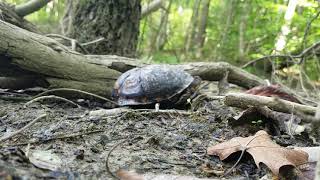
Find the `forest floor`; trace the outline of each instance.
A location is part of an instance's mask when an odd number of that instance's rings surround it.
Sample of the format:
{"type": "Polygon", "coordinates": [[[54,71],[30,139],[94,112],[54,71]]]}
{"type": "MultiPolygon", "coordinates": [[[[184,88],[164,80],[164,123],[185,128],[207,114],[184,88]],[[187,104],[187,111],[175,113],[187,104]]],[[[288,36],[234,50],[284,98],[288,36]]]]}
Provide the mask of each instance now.
{"type": "MultiPolygon", "coordinates": [[[[81,100],[76,101],[83,107],[77,109],[70,104],[52,101],[35,102],[24,108],[25,102],[19,102],[0,100],[0,137],[4,136],[23,127],[36,118],[45,113],[47,117],[40,120],[20,134],[2,143],[0,149],[0,177],[11,177],[25,179],[53,178],[66,179],[101,179],[112,178],[112,174],[121,169],[133,170],[142,174],[148,173],[182,175],[186,176],[218,178],[222,177],[224,173],[233,166],[239,156],[233,156],[225,161],[220,161],[218,156],[210,156],[206,154],[207,148],[220,142],[225,141],[237,136],[244,137],[252,135],[262,129],[268,132],[276,143],[282,146],[313,146],[312,142],[306,134],[291,136],[275,133],[270,122],[254,123],[250,121],[235,125],[231,123],[241,110],[225,106],[222,99],[202,100],[197,107],[197,111],[185,110],[164,110],[157,112],[153,110],[126,110],[121,112],[114,111],[110,114],[101,115],[99,110],[104,105],[91,101],[81,100]],[[44,157],[49,158],[46,162],[44,157]]],[[[237,179],[258,179],[267,174],[269,169],[264,166],[257,168],[252,158],[247,154],[226,178],[237,179]]]]}

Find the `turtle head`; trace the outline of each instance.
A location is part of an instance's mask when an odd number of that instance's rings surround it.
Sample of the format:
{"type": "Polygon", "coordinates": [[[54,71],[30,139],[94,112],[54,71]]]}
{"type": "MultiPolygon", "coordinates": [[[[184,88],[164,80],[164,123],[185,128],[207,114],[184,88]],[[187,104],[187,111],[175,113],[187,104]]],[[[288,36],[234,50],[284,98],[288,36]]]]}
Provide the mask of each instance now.
{"type": "Polygon", "coordinates": [[[200,83],[201,85],[202,80],[199,76],[195,76],[193,77],[194,79],[190,85],[189,87],[191,91],[190,99],[192,99],[196,97],[199,93],[200,83]]]}
{"type": "Polygon", "coordinates": [[[200,85],[202,81],[202,80],[199,76],[195,76],[192,78],[194,78],[192,82],[189,87],[191,88],[193,92],[196,92],[200,86],[200,85]]]}

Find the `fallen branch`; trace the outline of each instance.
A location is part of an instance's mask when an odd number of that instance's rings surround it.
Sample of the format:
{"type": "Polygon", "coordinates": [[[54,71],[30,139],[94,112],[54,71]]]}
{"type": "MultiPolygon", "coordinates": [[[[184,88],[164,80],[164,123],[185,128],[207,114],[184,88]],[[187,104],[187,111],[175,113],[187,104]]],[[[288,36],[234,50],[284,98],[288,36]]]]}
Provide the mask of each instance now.
{"type": "MultiPolygon", "coordinates": [[[[2,63],[14,64],[22,69],[37,73],[40,77],[44,78],[50,88],[68,88],[77,89],[101,95],[105,97],[110,97],[116,79],[124,72],[135,67],[140,67],[145,65],[137,60],[118,56],[102,56],[84,55],[73,51],[64,46],[51,38],[30,32],[0,20],[0,54],[6,54],[11,60],[2,63]]],[[[193,63],[178,65],[173,65],[184,69],[193,75],[200,76],[203,80],[214,81],[218,81],[223,78],[224,74],[229,70],[228,82],[247,88],[265,84],[264,80],[239,68],[224,62],[217,62],[215,63],[193,63]]]]}
{"type": "Polygon", "coordinates": [[[304,105],[288,101],[273,97],[269,97],[239,93],[231,93],[226,95],[225,100],[225,104],[229,106],[237,107],[245,109],[251,107],[262,107],[266,106],[271,109],[277,111],[287,113],[292,113],[298,116],[301,116],[301,113],[308,115],[314,116],[316,112],[317,108],[316,107],[304,105]]]}

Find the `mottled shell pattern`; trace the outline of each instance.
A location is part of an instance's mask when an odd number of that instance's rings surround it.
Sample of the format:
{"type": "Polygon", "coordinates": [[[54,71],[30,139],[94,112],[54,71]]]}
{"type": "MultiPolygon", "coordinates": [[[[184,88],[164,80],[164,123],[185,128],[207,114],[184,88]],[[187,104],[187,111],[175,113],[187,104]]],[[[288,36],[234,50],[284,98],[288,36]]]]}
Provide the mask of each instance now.
{"type": "Polygon", "coordinates": [[[182,69],[168,65],[149,65],[139,68],[135,68],[128,71],[122,74],[118,79],[115,84],[114,89],[112,95],[117,101],[119,106],[132,105],[142,105],[155,103],[167,100],[183,91],[193,82],[194,78],[190,74],[186,72],[182,69]]]}

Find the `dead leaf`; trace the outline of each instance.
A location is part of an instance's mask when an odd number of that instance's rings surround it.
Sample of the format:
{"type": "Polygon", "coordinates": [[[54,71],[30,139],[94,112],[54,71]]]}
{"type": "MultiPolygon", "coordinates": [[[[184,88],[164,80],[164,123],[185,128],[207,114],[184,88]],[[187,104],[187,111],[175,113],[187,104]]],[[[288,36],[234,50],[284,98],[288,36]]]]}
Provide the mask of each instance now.
{"type": "Polygon", "coordinates": [[[260,163],[264,163],[275,175],[279,175],[279,169],[286,165],[290,165],[295,167],[308,162],[308,154],[302,151],[298,150],[288,149],[280,146],[272,141],[269,136],[264,130],[260,130],[253,136],[248,137],[244,138],[240,137],[232,138],[231,140],[216,145],[208,148],[208,155],[217,155],[222,160],[226,159],[230,155],[235,152],[244,150],[250,154],[253,158],[258,168],[260,163]]]}
{"type": "Polygon", "coordinates": [[[151,180],[149,179],[156,180],[219,180],[215,178],[198,178],[190,176],[184,176],[165,174],[152,174],[150,173],[141,175],[134,172],[124,170],[120,169],[116,173],[120,180],[151,180]]]}
{"type": "Polygon", "coordinates": [[[144,177],[142,175],[138,174],[135,172],[128,171],[121,169],[119,169],[116,173],[116,174],[119,178],[121,180],[144,180],[144,177]]]}
{"type": "Polygon", "coordinates": [[[247,94],[257,95],[271,97],[278,97],[285,100],[294,102],[302,104],[301,103],[296,97],[295,97],[287,92],[286,92],[282,89],[281,88],[279,84],[274,84],[272,85],[262,85],[254,87],[246,91],[247,94]]]}
{"type": "Polygon", "coordinates": [[[49,151],[35,150],[34,150],[29,157],[30,162],[34,165],[39,168],[46,169],[53,171],[58,171],[56,170],[62,169],[62,164],[63,166],[62,160],[59,156],[49,151]]]}

